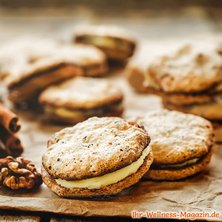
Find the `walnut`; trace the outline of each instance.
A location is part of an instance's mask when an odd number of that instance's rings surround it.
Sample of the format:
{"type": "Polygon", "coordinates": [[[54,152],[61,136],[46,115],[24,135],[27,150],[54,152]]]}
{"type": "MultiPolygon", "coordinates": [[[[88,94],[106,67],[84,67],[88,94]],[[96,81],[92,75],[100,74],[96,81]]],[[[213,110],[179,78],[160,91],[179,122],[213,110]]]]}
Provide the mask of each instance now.
{"type": "Polygon", "coordinates": [[[6,186],[7,187],[13,190],[22,189],[31,189],[35,187],[40,186],[42,183],[42,179],[41,174],[37,172],[35,166],[31,161],[27,160],[26,160],[22,157],[13,158],[12,156],[8,156],[5,158],[0,159],[0,185],[6,186]]]}

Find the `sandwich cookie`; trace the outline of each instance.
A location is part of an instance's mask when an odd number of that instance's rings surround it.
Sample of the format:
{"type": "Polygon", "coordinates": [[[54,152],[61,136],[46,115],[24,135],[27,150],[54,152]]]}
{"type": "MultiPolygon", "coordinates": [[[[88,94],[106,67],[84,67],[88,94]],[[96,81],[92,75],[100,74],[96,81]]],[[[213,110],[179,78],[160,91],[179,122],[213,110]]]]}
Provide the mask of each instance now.
{"type": "Polygon", "coordinates": [[[135,39],[128,33],[124,30],[118,27],[112,26],[84,26],[78,28],[75,33],[74,40],[74,41],[78,43],[89,44],[97,47],[103,51],[106,55],[108,59],[113,60],[124,62],[133,55],[134,51],[135,51],[136,43],[135,39]]]}
{"type": "Polygon", "coordinates": [[[39,101],[44,107],[48,117],[52,120],[63,123],[75,123],[86,120],[90,117],[95,116],[121,116],[123,112],[123,94],[120,88],[108,80],[104,79],[98,79],[86,77],[75,77],[61,84],[50,87],[41,93],[39,101]]]}
{"type": "Polygon", "coordinates": [[[222,77],[221,73],[222,69],[221,65],[222,59],[222,55],[218,51],[218,49],[212,46],[207,47],[206,46],[204,50],[198,47],[188,45],[183,47],[177,51],[172,55],[168,55],[158,58],[149,66],[147,74],[148,76],[147,80],[151,79],[153,82],[153,89],[160,90],[165,93],[181,93],[185,94],[194,93],[202,93],[210,90],[210,92],[215,89],[218,92],[222,91],[221,87],[218,88],[218,85],[222,83],[222,77]]]}
{"type": "Polygon", "coordinates": [[[146,131],[134,122],[129,122],[117,117],[102,117],[104,118],[93,117],[72,127],[63,129],[54,135],[48,142],[48,147],[42,158],[42,175],[44,183],[54,192],[61,197],[87,197],[116,194],[138,182],[141,178],[148,170],[152,162],[152,152],[149,145],[150,140],[146,131]]]}
{"type": "Polygon", "coordinates": [[[221,122],[222,118],[222,55],[217,47],[212,46],[204,47],[204,50],[198,47],[190,46],[191,45],[181,48],[172,55],[163,56],[159,58],[151,64],[148,70],[146,79],[152,89],[160,95],[161,95],[164,107],[171,110],[176,110],[201,116],[216,123],[221,122]]]}
{"type": "Polygon", "coordinates": [[[137,122],[144,126],[151,138],[150,146],[153,152],[154,160],[149,171],[145,174],[145,178],[156,180],[176,180],[185,178],[191,176],[200,172],[206,168],[210,161],[213,150],[212,147],[214,142],[213,137],[213,130],[210,122],[200,117],[190,114],[184,114],[176,111],[161,110],[153,112],[149,112],[143,116],[137,117],[137,122]]]}
{"type": "Polygon", "coordinates": [[[42,41],[37,43],[30,42],[20,43],[6,53],[8,54],[0,53],[4,58],[4,63],[1,70],[1,78],[3,82],[9,90],[9,99],[15,103],[19,103],[25,101],[30,101],[35,97],[44,89],[50,85],[79,75],[82,76],[101,76],[106,74],[107,69],[106,62],[106,58],[104,54],[96,48],[88,46],[70,45],[64,45],[57,43],[51,43],[47,41],[42,41]],[[14,55],[18,55],[19,57],[13,58],[14,55]]]}

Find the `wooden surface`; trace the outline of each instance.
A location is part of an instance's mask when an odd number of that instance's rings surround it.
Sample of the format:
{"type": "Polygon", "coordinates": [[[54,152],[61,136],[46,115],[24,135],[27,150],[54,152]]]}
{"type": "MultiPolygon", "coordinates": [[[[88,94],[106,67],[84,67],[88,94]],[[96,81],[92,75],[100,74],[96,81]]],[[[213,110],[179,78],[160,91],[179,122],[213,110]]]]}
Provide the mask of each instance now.
{"type": "MultiPolygon", "coordinates": [[[[179,41],[184,42],[189,40],[202,38],[209,39],[222,35],[222,12],[221,8],[203,7],[191,7],[179,8],[178,10],[162,9],[156,10],[148,8],[138,9],[134,11],[132,9],[128,9],[121,11],[117,9],[113,10],[93,7],[93,9],[87,6],[83,7],[78,6],[71,9],[63,8],[61,10],[46,8],[24,10],[24,8],[18,10],[8,11],[10,10],[0,8],[0,30],[2,30],[0,34],[0,45],[20,37],[27,36],[40,36],[57,38],[67,40],[70,36],[75,25],[80,23],[115,24],[131,29],[141,41],[158,42],[170,42],[179,41]]],[[[0,221],[39,221],[40,218],[45,221],[109,221],[109,219],[101,218],[72,218],[64,216],[41,214],[30,215],[27,211],[26,213],[14,211],[0,211],[1,216],[0,221]]],[[[35,144],[35,147],[42,146],[42,140],[41,136],[36,137],[34,129],[36,125],[34,122],[33,125],[23,126],[23,138],[29,144],[35,144]],[[25,138],[25,131],[30,132],[28,138],[25,138]]],[[[51,132],[45,126],[41,126],[44,138],[50,136],[59,127],[51,127],[51,132]]],[[[129,107],[133,108],[135,106],[139,107],[145,105],[139,100],[134,102],[129,103],[129,107]]],[[[32,149],[27,149],[24,156],[32,157],[32,149]]],[[[31,120],[34,116],[28,114],[24,114],[26,118],[31,120]]],[[[36,163],[39,164],[39,160],[36,156],[36,163]]],[[[158,103],[158,99],[154,99],[155,103],[158,103]]],[[[150,109],[153,106],[151,102],[150,109]]]]}

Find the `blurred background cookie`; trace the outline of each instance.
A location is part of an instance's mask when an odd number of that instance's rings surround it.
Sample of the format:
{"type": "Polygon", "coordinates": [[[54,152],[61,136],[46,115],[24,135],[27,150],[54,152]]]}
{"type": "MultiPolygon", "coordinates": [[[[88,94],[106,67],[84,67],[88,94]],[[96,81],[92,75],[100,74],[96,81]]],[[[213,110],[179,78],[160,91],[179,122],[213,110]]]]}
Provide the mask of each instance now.
{"type": "Polygon", "coordinates": [[[72,127],[64,129],[54,135],[48,142],[48,148],[43,155],[42,162],[42,171],[44,183],[54,192],[58,195],[64,197],[86,197],[116,194],[138,182],[144,174],[148,171],[153,159],[152,152],[149,145],[150,139],[145,130],[141,128],[134,122],[128,122],[120,118],[114,117],[107,117],[101,118],[93,117],[72,127]]]}
{"type": "Polygon", "coordinates": [[[124,62],[131,57],[134,53],[136,45],[136,42],[134,38],[128,33],[124,29],[114,26],[95,26],[91,25],[93,26],[84,26],[80,27],[75,31],[74,36],[74,41],[78,43],[87,44],[95,46],[102,50],[106,55],[108,59],[118,61],[124,62]]]}
{"type": "Polygon", "coordinates": [[[210,122],[200,117],[190,114],[185,114],[175,111],[160,110],[158,111],[151,111],[137,118],[137,122],[144,126],[151,138],[150,146],[154,155],[154,160],[149,171],[144,177],[155,180],[176,180],[185,178],[203,171],[209,163],[212,155],[214,139],[212,126],[210,122]]]}
{"type": "Polygon", "coordinates": [[[104,53],[95,48],[88,46],[70,45],[66,45],[51,41],[29,42],[25,41],[23,42],[19,42],[13,46],[5,47],[1,53],[2,61],[1,78],[4,84],[9,90],[9,99],[16,104],[32,100],[44,89],[48,86],[79,75],[82,76],[102,76],[107,74],[106,59],[104,53]]]}
{"type": "MultiPolygon", "coordinates": [[[[181,48],[171,55],[163,56],[157,59],[150,65],[148,69],[146,81],[148,84],[151,92],[153,91],[161,96],[164,107],[172,110],[176,110],[201,116],[219,124],[222,119],[222,56],[216,46],[212,45],[206,46],[204,48],[188,45],[181,48]]],[[[219,137],[217,136],[217,142],[219,137]]]]}
{"type": "Polygon", "coordinates": [[[109,80],[107,79],[98,79],[86,77],[75,77],[75,78],[68,80],[63,83],[49,88],[42,92],[40,96],[40,102],[44,107],[47,114],[48,118],[57,122],[70,124],[79,122],[85,120],[90,117],[95,116],[121,116],[124,110],[123,105],[123,94],[120,88],[109,80]]]}
{"type": "Polygon", "coordinates": [[[205,46],[205,48],[200,47],[193,45],[187,45],[177,50],[173,55],[169,54],[156,59],[149,67],[148,72],[149,77],[155,82],[157,87],[161,90],[166,93],[200,93],[207,90],[211,90],[214,87],[216,91],[217,84],[222,81],[221,72],[221,56],[218,51],[214,46],[205,46]]]}

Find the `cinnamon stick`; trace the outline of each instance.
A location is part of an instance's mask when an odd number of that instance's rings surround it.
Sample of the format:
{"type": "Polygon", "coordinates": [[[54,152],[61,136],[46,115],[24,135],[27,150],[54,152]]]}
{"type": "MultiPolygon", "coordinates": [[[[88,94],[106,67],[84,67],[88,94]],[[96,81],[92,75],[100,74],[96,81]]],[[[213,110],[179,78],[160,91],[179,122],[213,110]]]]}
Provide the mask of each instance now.
{"type": "Polygon", "coordinates": [[[5,107],[0,103],[0,125],[7,129],[9,131],[13,133],[14,133],[18,132],[21,126],[20,125],[18,122],[18,118],[16,114],[15,114],[11,111],[5,107]]]}
{"type": "Polygon", "coordinates": [[[12,155],[10,156],[16,157],[20,155],[23,151],[23,148],[20,140],[16,135],[11,133],[4,128],[5,127],[0,126],[0,134],[1,142],[4,146],[4,148],[2,148],[3,154],[4,156],[5,154],[3,153],[7,153],[7,155],[12,155]]]}

